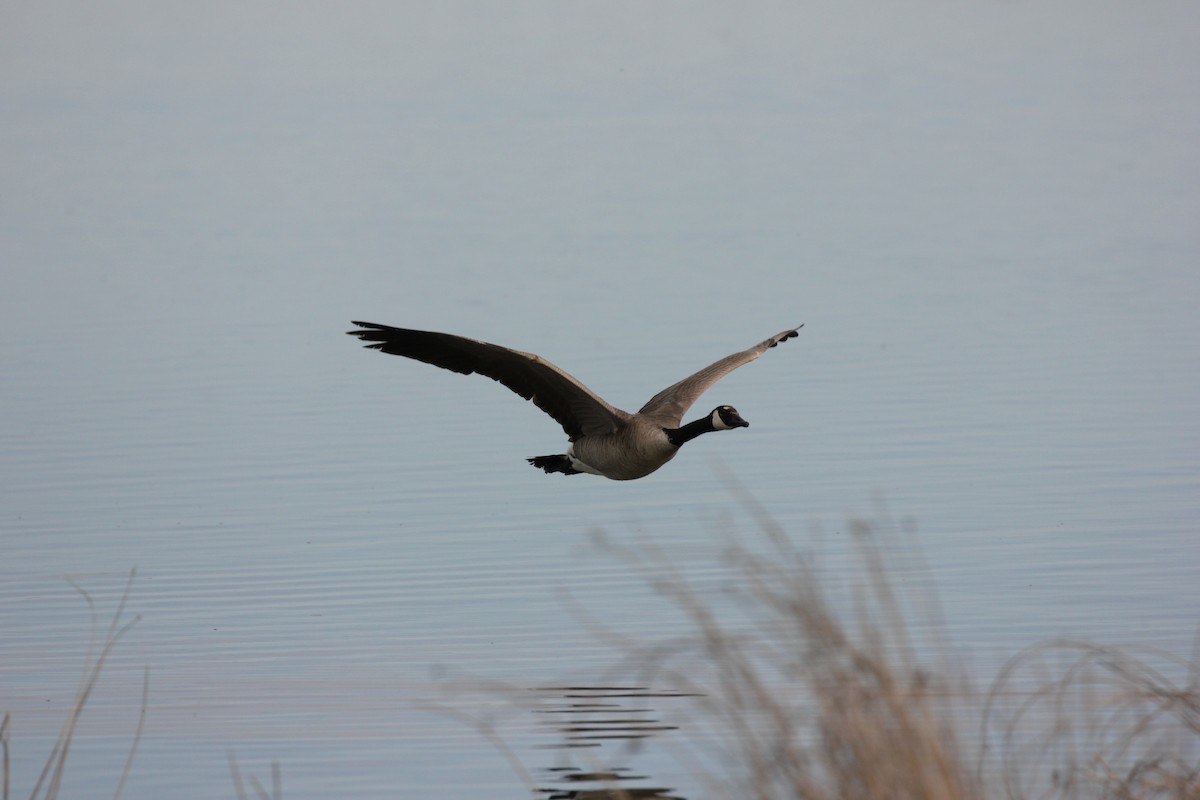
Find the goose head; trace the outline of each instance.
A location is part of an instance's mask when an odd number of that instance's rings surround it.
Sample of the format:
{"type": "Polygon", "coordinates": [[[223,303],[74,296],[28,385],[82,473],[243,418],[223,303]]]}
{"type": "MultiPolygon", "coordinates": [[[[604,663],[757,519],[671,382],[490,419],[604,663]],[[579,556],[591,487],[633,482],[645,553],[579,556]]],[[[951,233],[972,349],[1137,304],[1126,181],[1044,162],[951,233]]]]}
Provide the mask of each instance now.
{"type": "Polygon", "coordinates": [[[714,430],[727,430],[742,427],[749,427],[749,423],[743,419],[734,407],[727,405],[722,405],[714,409],[709,417],[714,430]]]}

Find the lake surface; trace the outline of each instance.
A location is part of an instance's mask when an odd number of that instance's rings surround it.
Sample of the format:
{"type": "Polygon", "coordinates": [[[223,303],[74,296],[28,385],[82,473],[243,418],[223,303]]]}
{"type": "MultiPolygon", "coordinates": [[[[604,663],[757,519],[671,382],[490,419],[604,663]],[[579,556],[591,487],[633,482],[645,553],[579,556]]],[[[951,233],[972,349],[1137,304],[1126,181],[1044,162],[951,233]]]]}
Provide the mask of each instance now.
{"type": "Polygon", "coordinates": [[[745,488],[838,585],[855,579],[846,521],[856,515],[917,532],[923,569],[899,578],[935,584],[948,635],[982,683],[1020,647],[1061,635],[1189,653],[1200,607],[1200,269],[1197,55],[1182,33],[1200,23],[1194,6],[1166,3],[1151,11],[1005,4],[974,11],[852,14],[832,5],[739,19],[699,11],[682,30],[629,5],[604,18],[548,6],[521,16],[481,3],[477,15],[308,5],[285,21],[233,4],[205,13],[120,5],[102,20],[32,9],[12,13],[2,36],[0,380],[0,712],[10,712],[15,796],[31,788],[75,694],[91,635],[90,594],[102,635],[136,566],[125,617],[141,616],[109,655],[72,750],[62,796],[114,787],[134,732],[149,667],[146,728],[123,798],[231,796],[229,754],[266,785],[277,761],[286,797],[527,797],[529,784],[569,792],[580,772],[618,771],[628,785],[705,798],[705,777],[676,753],[691,734],[682,686],[640,682],[613,634],[656,643],[688,633],[684,616],[647,585],[664,567],[633,568],[595,540],[652,543],[720,609],[728,605],[728,542],[760,543],[745,488]],[[752,427],[696,440],[658,474],[630,483],[542,474],[523,460],[564,448],[558,425],[495,383],[360,349],[344,332],[352,319],[461,333],[544,355],[626,410],[715,359],[803,321],[801,335],[724,379],[692,411],[733,403],[752,427]],[[600,727],[642,731],[567,748],[579,694],[612,714],[600,727]]]}

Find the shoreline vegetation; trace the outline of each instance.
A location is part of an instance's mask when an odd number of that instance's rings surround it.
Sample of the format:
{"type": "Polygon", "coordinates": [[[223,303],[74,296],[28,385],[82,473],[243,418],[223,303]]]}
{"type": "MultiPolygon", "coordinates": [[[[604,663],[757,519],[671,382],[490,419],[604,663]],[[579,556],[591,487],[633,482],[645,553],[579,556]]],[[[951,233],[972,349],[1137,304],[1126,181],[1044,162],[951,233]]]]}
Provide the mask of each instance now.
{"type": "MultiPolygon", "coordinates": [[[[914,541],[900,541],[891,522],[850,521],[854,567],[835,576],[821,570],[763,510],[744,498],[758,529],[752,546],[734,539],[726,551],[728,578],[719,603],[712,602],[712,587],[700,587],[672,564],[670,556],[650,543],[622,544],[598,531],[601,547],[635,571],[688,621],[685,632],[667,641],[642,641],[609,629],[603,633],[623,655],[620,670],[694,696],[697,706],[679,724],[687,732],[676,745],[682,765],[705,782],[705,797],[826,800],[988,800],[992,798],[1200,799],[1200,652],[1186,658],[1150,649],[1062,639],[1035,644],[1012,656],[985,690],[975,688],[955,656],[914,541]]],[[[103,639],[93,598],[76,585],[92,613],[92,631],[75,700],[29,796],[33,800],[56,800],[73,742],[75,731],[111,651],[140,618],[122,621],[136,572],[132,571],[103,639]]],[[[236,797],[246,800],[248,782],[258,800],[282,800],[280,765],[272,764],[270,792],[254,777],[244,778],[232,753],[228,756],[236,797]]],[[[147,668],[139,719],[112,797],[119,799],[133,768],[151,693],[147,668]]],[[[11,719],[7,712],[0,723],[0,800],[9,800],[11,719]]],[[[642,797],[637,789],[614,786],[585,793],[594,800],[642,797]]],[[[535,796],[546,796],[518,763],[514,766],[535,796]]]]}
{"type": "Polygon", "coordinates": [[[1030,645],[1009,658],[985,689],[977,689],[956,655],[914,536],[882,514],[872,522],[852,518],[847,527],[854,549],[849,570],[824,571],[752,498],[741,496],[755,523],[755,534],[731,537],[724,559],[729,571],[717,602],[711,585],[701,586],[675,568],[669,555],[651,543],[622,544],[598,530],[599,544],[638,574],[686,619],[683,636],[669,641],[642,641],[606,631],[640,681],[696,695],[703,712],[686,716],[678,725],[691,733],[681,747],[691,772],[703,777],[710,797],[893,800],[1088,799],[1200,798],[1200,654],[1195,647],[1187,659],[1149,648],[1060,639],[1030,645]]]}
{"type": "MultiPolygon", "coordinates": [[[[127,622],[122,621],[136,574],[135,567],[130,572],[118,605],[103,639],[98,642],[99,620],[95,603],[88,592],[68,579],[71,586],[84,598],[91,615],[91,629],[79,685],[64,722],[30,794],[30,800],[57,800],[77,725],[96,686],[108,657],[118,642],[141,618],[137,615],[127,622]]],[[[144,671],[141,705],[129,752],[114,789],[113,800],[118,800],[130,775],[143,731],[149,697],[149,667],[144,671]]],[[[6,712],[0,722],[0,799],[10,800],[10,739],[11,715],[6,712]]]]}

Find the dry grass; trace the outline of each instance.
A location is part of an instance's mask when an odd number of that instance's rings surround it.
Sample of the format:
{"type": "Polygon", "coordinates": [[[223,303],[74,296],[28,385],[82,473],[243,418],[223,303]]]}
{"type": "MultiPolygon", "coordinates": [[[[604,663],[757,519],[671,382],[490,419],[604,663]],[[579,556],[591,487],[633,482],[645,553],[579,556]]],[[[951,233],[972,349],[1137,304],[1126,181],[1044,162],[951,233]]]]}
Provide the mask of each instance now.
{"type": "MultiPolygon", "coordinates": [[[[103,639],[97,643],[99,624],[95,603],[89,593],[71,581],[72,586],[85,600],[91,613],[92,627],[78,689],[58,737],[29,796],[31,800],[54,800],[58,798],[78,723],[98,682],[108,656],[122,637],[141,619],[139,615],[126,622],[122,622],[137,569],[131,571],[117,608],[103,639]]],[[[247,800],[246,785],[247,781],[259,800],[282,800],[281,772],[277,763],[271,764],[271,789],[270,794],[255,776],[243,777],[234,755],[229,753],[229,763],[235,792],[239,800],[247,800]]],[[[144,727],[149,695],[149,672],[148,667],[143,678],[142,696],[138,721],[129,752],[113,792],[113,800],[119,800],[131,771],[144,727]]],[[[0,724],[0,800],[10,800],[10,738],[12,727],[11,715],[6,712],[0,724]]]]}
{"type": "MultiPolygon", "coordinates": [[[[137,571],[131,570],[125,589],[105,635],[97,650],[98,618],[94,602],[87,592],[73,583],[73,587],[83,596],[91,612],[92,630],[76,695],[55,743],[30,794],[30,800],[55,800],[58,796],[78,722],[97,683],[107,658],[116,644],[141,617],[122,623],[125,608],[137,571]]],[[[119,800],[131,770],[143,729],[148,699],[149,676],[147,670],[143,682],[143,695],[139,717],[130,750],[114,791],[114,800],[119,800]]],[[[2,754],[0,789],[3,800],[9,800],[10,778],[10,715],[6,713],[0,727],[0,747],[2,754]]]]}
{"type": "MultiPolygon", "coordinates": [[[[956,663],[914,542],[898,540],[894,524],[850,523],[857,568],[838,581],[821,571],[766,514],[745,498],[761,532],[753,547],[734,541],[727,553],[732,578],[718,604],[711,590],[680,574],[668,555],[650,543],[622,546],[604,537],[605,545],[685,615],[687,631],[668,641],[641,642],[608,630],[641,680],[695,695],[702,710],[681,723],[685,733],[675,740],[685,766],[708,783],[707,797],[824,800],[944,800],[1025,799],[1200,800],[1200,658],[1183,659],[1151,650],[1109,647],[1087,642],[1057,641],[1031,646],[1011,659],[985,692],[974,688],[956,663]]],[[[78,587],[92,611],[93,632],[75,700],[29,798],[56,800],[77,725],[112,648],[138,619],[121,623],[134,576],[133,572],[104,638],[97,644],[97,614],[90,596],[78,587]]],[[[245,779],[231,753],[230,768],[237,798],[247,799],[246,782],[258,800],[278,800],[283,796],[279,766],[273,763],[270,791],[252,776],[245,779]]],[[[9,800],[10,718],[0,724],[0,800],[9,800]]],[[[119,799],[133,764],[147,705],[148,674],[137,731],[113,796],[119,799]]],[[[541,794],[513,751],[490,726],[490,737],[511,759],[533,793],[541,794]]],[[[644,791],[614,787],[573,795],[620,800],[644,791]]]]}
{"type": "Polygon", "coordinates": [[[1189,677],[1177,685],[1134,650],[1071,642],[1054,642],[1033,647],[1013,658],[986,692],[974,688],[956,662],[916,547],[891,524],[850,523],[857,565],[846,586],[836,585],[749,499],[759,533],[754,548],[734,541],[727,554],[733,577],[717,603],[711,592],[680,574],[666,554],[652,544],[619,545],[601,534],[603,544],[686,616],[688,632],[669,641],[643,642],[610,632],[641,679],[700,695],[703,711],[680,723],[705,745],[683,745],[682,759],[689,770],[706,778],[710,797],[825,800],[963,800],[978,798],[1200,798],[1198,662],[1153,655],[1189,677]]]}
{"type": "Polygon", "coordinates": [[[1010,660],[991,687],[984,719],[985,727],[993,729],[984,741],[994,741],[1000,764],[996,770],[1007,797],[1106,798],[1125,800],[1157,798],[1200,798],[1200,658],[1185,661],[1157,650],[1109,647],[1087,642],[1061,640],[1029,647],[1010,660]],[[1167,676],[1168,671],[1187,676],[1182,685],[1167,676]]]}
{"type": "Polygon", "coordinates": [[[606,544],[686,615],[693,630],[681,638],[649,645],[623,640],[621,645],[644,678],[700,695],[703,713],[683,723],[685,728],[705,727],[705,746],[686,753],[690,766],[708,779],[713,796],[761,799],[795,797],[816,800],[954,800],[984,796],[961,753],[951,705],[962,689],[920,663],[902,601],[894,592],[878,548],[863,522],[851,526],[865,578],[850,590],[853,620],[843,620],[826,584],[830,582],[771,520],[759,517],[767,547],[760,551],[735,544],[727,555],[735,575],[732,589],[740,615],[734,623],[719,614],[701,589],[690,584],[658,549],[644,543],[630,549],[606,544]],[[725,764],[720,774],[705,765],[725,764]]]}
{"type": "Polygon", "coordinates": [[[238,800],[248,800],[245,784],[249,782],[258,800],[282,800],[283,796],[282,785],[282,772],[278,762],[271,762],[271,789],[270,794],[255,776],[251,775],[244,778],[234,753],[230,751],[227,755],[230,769],[231,777],[238,800]]]}

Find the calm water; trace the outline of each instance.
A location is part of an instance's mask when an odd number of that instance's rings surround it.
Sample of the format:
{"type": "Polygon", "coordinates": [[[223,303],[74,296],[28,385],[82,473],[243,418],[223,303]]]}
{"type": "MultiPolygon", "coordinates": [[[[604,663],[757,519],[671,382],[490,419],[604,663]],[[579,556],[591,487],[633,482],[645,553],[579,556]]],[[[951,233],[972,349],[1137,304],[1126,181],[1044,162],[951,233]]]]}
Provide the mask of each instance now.
{"type": "Polygon", "coordinates": [[[953,639],[983,681],[1017,648],[1059,634],[1189,652],[1200,606],[1200,359],[1196,54],[1180,33],[1200,23],[1190,5],[1076,14],[1008,4],[967,16],[862,14],[777,12],[752,21],[696,16],[686,35],[627,6],[610,18],[435,12],[344,12],[317,5],[286,21],[242,9],[178,18],[125,5],[101,21],[23,10],[2,27],[0,382],[0,711],[10,711],[16,796],[31,786],[77,686],[91,631],[88,605],[67,580],[91,594],[103,630],[136,566],[127,614],[142,616],[110,656],[72,751],[64,797],[114,785],[137,720],[144,667],[151,669],[146,730],[125,798],[231,795],[227,753],[266,783],[277,760],[287,797],[526,797],[526,779],[478,729],[496,725],[535,785],[568,790],[579,773],[617,770],[627,784],[703,798],[703,777],[671,755],[691,731],[672,728],[690,700],[611,668],[622,657],[602,629],[656,642],[680,634],[680,617],[590,536],[598,528],[622,542],[652,539],[719,604],[729,574],[719,555],[733,530],[753,542],[753,522],[724,482],[737,480],[838,580],[849,579],[845,520],[877,506],[915,527],[953,639]],[[630,484],[540,474],[523,457],[562,450],[558,426],[496,384],[365,351],[343,334],[352,318],[451,331],[542,353],[627,410],[707,362],[803,321],[801,336],[727,378],[698,405],[736,404],[751,428],[698,440],[658,474],[630,484]],[[573,696],[576,686],[624,733],[569,749],[573,696]]]}

